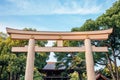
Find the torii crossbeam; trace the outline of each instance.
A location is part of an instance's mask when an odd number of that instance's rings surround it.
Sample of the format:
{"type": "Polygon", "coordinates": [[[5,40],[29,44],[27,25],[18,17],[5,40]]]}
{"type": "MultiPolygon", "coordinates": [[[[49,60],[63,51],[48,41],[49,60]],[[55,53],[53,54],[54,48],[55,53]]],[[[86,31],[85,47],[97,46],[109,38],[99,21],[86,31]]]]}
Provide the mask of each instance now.
{"type": "Polygon", "coordinates": [[[112,33],[112,29],[98,31],[94,31],[78,32],[53,32],[37,31],[27,31],[14,29],[8,28],[6,28],[8,33],[12,39],[21,40],[29,40],[28,46],[22,47],[13,47],[12,50],[14,52],[28,52],[27,57],[26,67],[25,76],[25,80],[33,80],[33,75],[35,52],[85,52],[86,63],[87,73],[87,80],[96,80],[95,78],[94,65],[92,52],[108,52],[107,47],[96,47],[91,45],[91,40],[105,40],[109,37],[107,36],[112,33]],[[35,40],[57,40],[57,42],[58,46],[56,47],[41,47],[35,46],[35,40]],[[82,47],[64,47],[63,44],[63,40],[84,40],[84,46],[82,47]]]}

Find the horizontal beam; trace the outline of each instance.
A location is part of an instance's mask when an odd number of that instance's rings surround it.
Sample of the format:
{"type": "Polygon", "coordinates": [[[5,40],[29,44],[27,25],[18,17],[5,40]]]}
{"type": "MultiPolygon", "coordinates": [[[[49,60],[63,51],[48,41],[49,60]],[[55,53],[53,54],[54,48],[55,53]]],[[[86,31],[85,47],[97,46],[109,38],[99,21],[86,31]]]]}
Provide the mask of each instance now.
{"type": "MultiPolygon", "coordinates": [[[[35,46],[35,52],[85,52],[85,47],[84,46],[82,47],[41,47],[35,46]]],[[[12,52],[27,52],[28,51],[28,47],[27,46],[25,47],[12,47],[12,52]]],[[[93,53],[94,52],[108,52],[108,51],[107,47],[98,47],[92,46],[93,53]]]]}
{"type": "Polygon", "coordinates": [[[38,40],[83,40],[87,38],[89,38],[95,40],[103,40],[107,39],[109,34],[112,33],[112,29],[105,30],[95,31],[91,31],[77,32],[57,32],[43,31],[28,31],[13,29],[9,28],[5,28],[7,29],[7,33],[10,34],[11,38],[14,39],[19,39],[23,40],[24,38],[24,40],[32,38],[31,37],[38,40]]]}
{"type": "Polygon", "coordinates": [[[36,35],[61,35],[59,34],[64,35],[84,35],[95,34],[99,34],[97,35],[102,34],[110,34],[112,32],[112,28],[110,29],[105,30],[93,31],[89,31],[75,32],[66,32],[54,31],[56,32],[50,31],[29,31],[14,29],[10,28],[6,28],[6,29],[9,35],[10,34],[23,34],[36,35]]]}
{"type": "Polygon", "coordinates": [[[37,40],[83,40],[87,38],[88,38],[92,40],[106,40],[108,38],[108,34],[102,34],[98,35],[94,34],[95,35],[91,34],[93,35],[27,35],[15,34],[11,34],[11,38],[14,39],[19,40],[17,39],[22,40],[27,40],[31,38],[31,37],[37,40]]]}

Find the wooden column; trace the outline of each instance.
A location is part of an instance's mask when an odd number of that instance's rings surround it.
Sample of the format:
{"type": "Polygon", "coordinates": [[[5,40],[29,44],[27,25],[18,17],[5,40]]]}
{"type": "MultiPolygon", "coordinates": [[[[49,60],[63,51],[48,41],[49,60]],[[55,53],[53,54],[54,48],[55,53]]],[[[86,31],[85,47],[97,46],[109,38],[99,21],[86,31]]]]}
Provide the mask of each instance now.
{"type": "Polygon", "coordinates": [[[35,53],[35,40],[33,39],[29,39],[28,49],[27,58],[26,67],[25,76],[25,80],[33,80],[34,67],[34,63],[35,53]]]}
{"type": "Polygon", "coordinates": [[[63,40],[57,40],[57,45],[58,47],[62,47],[63,45],[63,40]]]}
{"type": "Polygon", "coordinates": [[[87,80],[96,80],[95,77],[94,67],[93,56],[92,51],[91,40],[89,39],[85,39],[85,52],[86,64],[87,76],[87,80]]]}

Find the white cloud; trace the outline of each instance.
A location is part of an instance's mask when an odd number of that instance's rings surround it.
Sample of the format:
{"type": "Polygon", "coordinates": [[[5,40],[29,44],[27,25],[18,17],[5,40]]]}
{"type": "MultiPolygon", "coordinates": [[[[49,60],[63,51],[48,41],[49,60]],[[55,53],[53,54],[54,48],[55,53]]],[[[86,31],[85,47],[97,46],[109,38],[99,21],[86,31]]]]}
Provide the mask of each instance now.
{"type": "Polygon", "coordinates": [[[96,1],[87,0],[83,1],[79,2],[81,1],[77,2],[75,0],[73,1],[69,2],[71,1],[64,3],[64,5],[60,5],[60,6],[56,8],[57,9],[53,11],[53,13],[58,14],[83,14],[81,15],[86,14],[96,14],[102,12],[100,11],[102,7],[100,3],[100,5],[97,5],[96,1]]]}
{"type": "Polygon", "coordinates": [[[49,60],[46,61],[49,62],[57,62],[57,59],[53,56],[55,56],[54,52],[50,52],[49,60]]]}
{"type": "Polygon", "coordinates": [[[5,15],[5,14],[8,15],[37,15],[52,14],[82,14],[80,15],[87,14],[94,14],[101,13],[101,10],[105,10],[104,9],[102,5],[104,5],[102,4],[107,5],[107,3],[99,3],[101,4],[97,3],[100,1],[96,0],[79,0],[81,1],[75,0],[65,0],[65,1],[61,3],[62,0],[34,0],[36,1],[32,0],[6,0],[11,4],[7,4],[6,9],[3,5],[3,7],[0,7],[0,9],[3,8],[5,8],[5,13],[3,10],[0,14],[5,15]],[[10,7],[11,9],[8,8],[10,7]]]}
{"type": "MultiPolygon", "coordinates": [[[[58,60],[53,56],[55,56],[54,52],[50,52],[49,58],[50,59],[46,61],[49,62],[56,62],[58,60]]],[[[52,47],[55,41],[53,41],[49,40],[46,46],[47,47],[52,47]]]]}
{"type": "Polygon", "coordinates": [[[0,23],[0,32],[2,32],[6,33],[6,29],[4,25],[0,23]]]}
{"type": "Polygon", "coordinates": [[[71,8],[61,8],[57,9],[54,11],[52,12],[55,14],[82,14],[80,15],[89,14],[93,14],[100,13],[100,11],[101,7],[92,7],[88,9],[89,8],[84,8],[78,7],[80,8],[69,9],[71,8]]]}

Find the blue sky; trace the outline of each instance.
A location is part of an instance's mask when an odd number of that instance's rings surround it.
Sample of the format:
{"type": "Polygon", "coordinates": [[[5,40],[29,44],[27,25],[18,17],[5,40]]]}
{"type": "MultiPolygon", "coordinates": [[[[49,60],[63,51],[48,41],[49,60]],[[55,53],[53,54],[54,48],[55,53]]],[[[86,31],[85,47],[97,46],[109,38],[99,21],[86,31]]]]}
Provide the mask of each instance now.
{"type": "Polygon", "coordinates": [[[102,14],[110,7],[112,6],[112,4],[117,0],[0,0],[0,31],[6,31],[5,28],[8,27],[14,28],[17,29],[22,29],[26,27],[30,28],[34,28],[40,31],[69,31],[74,27],[79,27],[88,19],[95,19],[102,14]]]}
{"type": "MultiPolygon", "coordinates": [[[[94,20],[99,16],[104,13],[105,13],[106,10],[109,9],[116,0],[0,0],[0,32],[5,32],[7,27],[18,29],[22,29],[26,27],[29,28],[35,28],[36,30],[43,31],[71,31],[71,28],[75,27],[79,27],[88,19],[94,19],[94,20]]],[[[52,56],[54,55],[52,52],[51,56],[50,61],[55,61],[54,57],[52,56]]],[[[51,41],[48,45],[52,45],[51,41]]]]}

